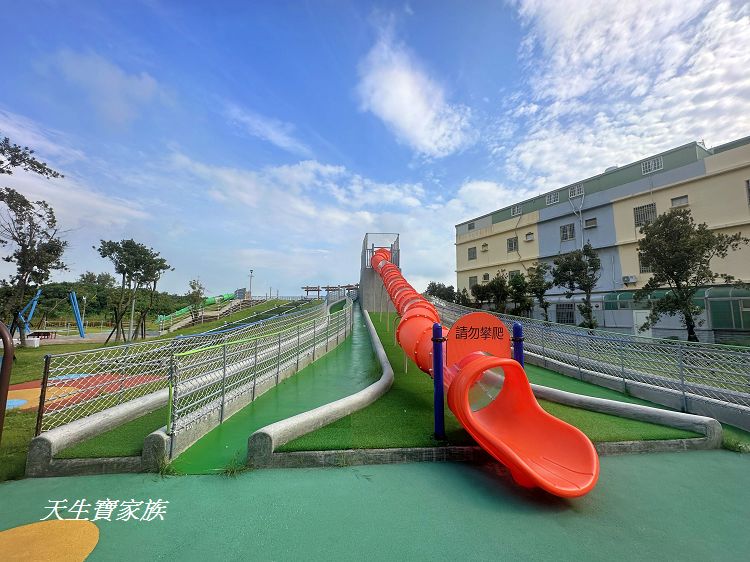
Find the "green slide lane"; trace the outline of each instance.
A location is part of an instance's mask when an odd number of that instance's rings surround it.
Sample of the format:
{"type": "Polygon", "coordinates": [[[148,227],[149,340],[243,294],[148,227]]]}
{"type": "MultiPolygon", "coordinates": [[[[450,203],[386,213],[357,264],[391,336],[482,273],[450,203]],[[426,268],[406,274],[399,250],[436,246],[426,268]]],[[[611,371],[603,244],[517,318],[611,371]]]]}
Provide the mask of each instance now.
{"type": "Polygon", "coordinates": [[[315,408],[354,393],[369,385],[380,377],[381,372],[361,313],[356,313],[352,335],[338,347],[266,393],[207,434],[176,459],[172,464],[177,471],[192,474],[202,474],[222,472],[226,468],[245,464],[248,437],[256,430],[269,424],[315,408]]]}

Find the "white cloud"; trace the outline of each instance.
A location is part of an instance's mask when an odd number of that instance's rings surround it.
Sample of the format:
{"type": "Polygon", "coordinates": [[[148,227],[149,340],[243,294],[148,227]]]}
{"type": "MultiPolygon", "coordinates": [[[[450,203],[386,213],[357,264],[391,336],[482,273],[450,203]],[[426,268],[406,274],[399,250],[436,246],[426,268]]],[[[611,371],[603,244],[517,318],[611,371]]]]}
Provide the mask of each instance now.
{"type": "Polygon", "coordinates": [[[66,163],[86,159],[85,154],[80,150],[70,146],[70,140],[62,133],[42,126],[20,115],[0,109],[0,136],[8,137],[12,143],[28,147],[47,158],[53,157],[56,162],[66,163]]]}
{"type": "Polygon", "coordinates": [[[359,82],[357,89],[362,110],[371,112],[383,121],[396,136],[399,141],[412,147],[416,152],[429,157],[443,157],[458,151],[472,143],[474,139],[470,126],[471,113],[468,107],[447,103],[444,88],[424,70],[417,59],[403,44],[396,42],[390,29],[382,29],[376,43],[359,65],[359,82]]]}
{"type": "Polygon", "coordinates": [[[99,116],[106,121],[116,125],[125,125],[135,119],[142,107],[154,101],[166,99],[166,95],[160,85],[152,76],[145,72],[131,74],[96,53],[79,53],[64,48],[53,57],[52,63],[68,82],[80,88],[86,95],[99,116]]]}
{"type": "Polygon", "coordinates": [[[234,104],[226,104],[225,115],[230,121],[239,126],[247,133],[263,140],[269,142],[282,149],[297,155],[309,157],[313,154],[308,147],[294,136],[295,128],[293,124],[267,117],[234,104]]]}
{"type": "Polygon", "coordinates": [[[657,3],[643,1],[561,2],[554,0],[520,0],[516,4],[527,31],[520,54],[531,75],[527,88],[499,122],[490,148],[511,180],[548,189],[601,172],[610,165],[621,164],[694,140],[705,139],[709,146],[745,136],[750,128],[750,76],[742,70],[750,67],[750,6],[742,3],[671,0],[657,3]]]}
{"type": "Polygon", "coordinates": [[[434,200],[421,184],[381,183],[354,173],[342,166],[333,166],[314,161],[302,161],[294,165],[263,168],[256,170],[215,166],[194,160],[177,152],[172,158],[175,173],[181,174],[180,181],[189,189],[201,187],[211,199],[225,206],[230,216],[223,221],[238,240],[252,240],[231,258],[262,273],[266,279],[284,279],[288,283],[326,283],[357,281],[361,241],[366,232],[401,232],[404,272],[416,288],[424,289],[431,279],[455,285],[455,254],[451,249],[455,240],[454,224],[533,195],[532,190],[514,190],[493,181],[467,181],[451,196],[434,200]]]}

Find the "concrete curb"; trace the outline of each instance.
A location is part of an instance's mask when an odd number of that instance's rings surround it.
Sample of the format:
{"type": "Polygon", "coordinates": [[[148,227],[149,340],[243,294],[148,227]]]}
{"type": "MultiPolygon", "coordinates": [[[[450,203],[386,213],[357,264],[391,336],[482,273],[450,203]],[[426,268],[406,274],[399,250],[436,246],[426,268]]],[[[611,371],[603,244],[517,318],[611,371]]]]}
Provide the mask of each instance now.
{"type": "Polygon", "coordinates": [[[646,441],[634,441],[610,443],[605,442],[597,444],[597,449],[612,454],[616,453],[708,449],[720,448],[722,440],[722,426],[718,421],[712,418],[640,405],[581,395],[533,384],[531,386],[535,396],[542,399],[579,408],[657,424],[702,434],[703,438],[646,441]]]}
{"type": "Polygon", "coordinates": [[[168,388],[153,393],[102,411],[40,434],[30,442],[26,465],[26,477],[55,476],[77,474],[101,474],[119,472],[139,472],[141,468],[140,457],[105,458],[93,459],[53,459],[54,455],[61,451],[85,440],[105,432],[151,412],[166,404],[168,400],[168,388]]]}
{"type": "Polygon", "coordinates": [[[344,417],[369,405],[389,390],[393,382],[394,374],[385,352],[367,312],[362,311],[375,350],[383,372],[380,379],[363,390],[344,398],[264,427],[252,434],[248,440],[248,465],[255,467],[263,467],[272,465],[275,449],[290,441],[344,417]]]}

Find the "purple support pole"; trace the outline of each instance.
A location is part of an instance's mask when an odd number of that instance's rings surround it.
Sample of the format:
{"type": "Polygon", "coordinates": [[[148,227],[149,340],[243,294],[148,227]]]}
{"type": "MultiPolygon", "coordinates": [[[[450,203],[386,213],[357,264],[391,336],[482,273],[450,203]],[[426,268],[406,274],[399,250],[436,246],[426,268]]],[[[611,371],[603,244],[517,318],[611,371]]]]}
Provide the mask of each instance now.
{"type": "Polygon", "coordinates": [[[442,326],[438,323],[434,323],[432,335],[433,347],[433,369],[434,391],[434,418],[435,438],[441,440],[445,440],[444,408],[443,361],[443,343],[446,339],[443,337],[442,326]]]}
{"type": "Polygon", "coordinates": [[[513,333],[512,339],[513,343],[513,359],[519,363],[523,368],[524,364],[524,360],[523,343],[524,339],[523,334],[523,329],[521,324],[517,322],[514,322],[512,331],[513,333]]]}

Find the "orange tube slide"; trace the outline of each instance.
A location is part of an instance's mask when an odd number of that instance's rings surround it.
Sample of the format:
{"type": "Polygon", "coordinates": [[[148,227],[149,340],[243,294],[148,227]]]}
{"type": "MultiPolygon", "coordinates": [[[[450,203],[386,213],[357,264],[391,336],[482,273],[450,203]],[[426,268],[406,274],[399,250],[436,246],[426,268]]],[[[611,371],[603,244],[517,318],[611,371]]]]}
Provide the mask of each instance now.
{"type": "MultiPolygon", "coordinates": [[[[444,381],[449,407],[459,421],[480,446],[509,469],[515,481],[523,487],[538,487],[560,497],[577,497],[588,493],[597,483],[599,472],[599,459],[592,443],[580,430],[548,414],[537,402],[522,366],[510,358],[510,342],[504,325],[497,317],[484,313],[471,313],[460,318],[449,331],[443,328],[443,334],[447,341],[445,356],[444,381]],[[470,391],[489,371],[502,382],[502,390],[484,407],[475,411],[470,402],[470,391]]],[[[437,310],[405,280],[396,266],[390,262],[391,254],[386,248],[376,250],[371,260],[372,268],[378,272],[401,320],[396,333],[397,342],[419,368],[432,376],[432,325],[440,320],[437,310]]]]}

